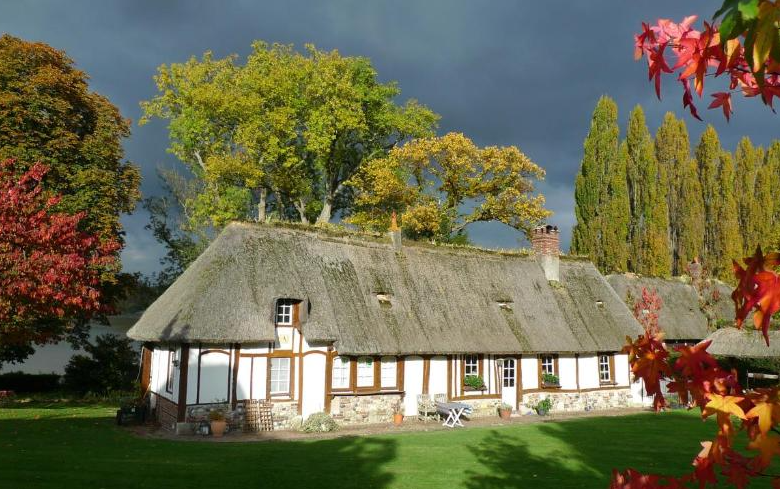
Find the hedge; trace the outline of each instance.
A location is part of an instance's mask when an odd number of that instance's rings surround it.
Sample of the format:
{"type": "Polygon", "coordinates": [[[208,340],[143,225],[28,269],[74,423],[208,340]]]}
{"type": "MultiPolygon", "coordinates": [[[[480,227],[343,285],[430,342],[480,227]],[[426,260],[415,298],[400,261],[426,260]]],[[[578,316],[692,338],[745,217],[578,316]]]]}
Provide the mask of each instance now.
{"type": "Polygon", "coordinates": [[[0,390],[11,390],[17,393],[27,393],[50,392],[61,389],[60,380],[61,376],[57,374],[29,374],[21,372],[10,372],[0,374],[0,390]]]}

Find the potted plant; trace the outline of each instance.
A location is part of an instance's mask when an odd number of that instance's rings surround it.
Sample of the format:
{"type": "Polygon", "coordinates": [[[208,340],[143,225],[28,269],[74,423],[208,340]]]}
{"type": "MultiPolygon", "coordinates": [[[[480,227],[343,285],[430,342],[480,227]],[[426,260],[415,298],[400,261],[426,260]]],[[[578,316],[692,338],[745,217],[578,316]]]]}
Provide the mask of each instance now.
{"type": "Polygon", "coordinates": [[[139,423],[143,423],[146,418],[146,399],[142,397],[130,397],[128,398],[123,398],[120,402],[120,408],[117,412],[116,417],[117,424],[121,425],[125,425],[132,422],[139,423]]]}
{"type": "Polygon", "coordinates": [[[558,376],[553,374],[547,373],[542,374],[542,383],[544,387],[553,387],[555,388],[560,387],[560,384],[558,376]]]}
{"type": "Polygon", "coordinates": [[[208,417],[210,424],[211,432],[214,437],[221,437],[223,436],[227,426],[226,417],[224,412],[221,408],[217,408],[210,411],[208,417]]]}
{"type": "Polygon", "coordinates": [[[396,426],[400,426],[402,423],[404,418],[402,405],[400,401],[399,401],[394,404],[393,415],[393,424],[396,426]]]}
{"type": "Polygon", "coordinates": [[[509,404],[501,402],[498,409],[500,418],[505,420],[509,420],[511,416],[512,410],[512,406],[509,404]]]}
{"type": "Polygon", "coordinates": [[[470,391],[480,391],[485,389],[484,381],[481,376],[477,375],[466,375],[464,378],[464,386],[465,390],[470,391]]]}
{"type": "Polygon", "coordinates": [[[547,415],[549,411],[550,411],[552,407],[552,402],[548,397],[539,401],[534,408],[538,415],[543,416],[547,415]]]}

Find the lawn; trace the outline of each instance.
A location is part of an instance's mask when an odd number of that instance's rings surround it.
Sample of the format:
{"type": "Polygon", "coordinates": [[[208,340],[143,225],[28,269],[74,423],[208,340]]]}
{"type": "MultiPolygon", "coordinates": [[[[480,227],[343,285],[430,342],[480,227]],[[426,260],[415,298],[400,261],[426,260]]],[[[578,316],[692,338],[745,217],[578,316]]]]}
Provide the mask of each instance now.
{"type": "Polygon", "coordinates": [[[690,460],[699,448],[698,441],[711,435],[713,424],[698,422],[692,413],[639,414],[620,417],[589,418],[559,422],[388,435],[288,442],[214,443],[141,439],[115,426],[111,407],[80,407],[0,409],[0,488],[197,488],[201,487],[334,488],[472,488],[607,488],[611,469],[631,466],[642,470],[681,473],[690,469],[690,460]]]}

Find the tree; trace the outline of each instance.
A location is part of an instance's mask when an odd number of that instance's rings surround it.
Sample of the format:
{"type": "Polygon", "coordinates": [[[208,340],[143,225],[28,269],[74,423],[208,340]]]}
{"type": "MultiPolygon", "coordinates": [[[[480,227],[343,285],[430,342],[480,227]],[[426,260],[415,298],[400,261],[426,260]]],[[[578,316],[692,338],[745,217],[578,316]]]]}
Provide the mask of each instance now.
{"type": "Polygon", "coordinates": [[[755,186],[755,208],[753,212],[754,234],[745,236],[745,248],[749,247],[754,250],[757,245],[765,249],[770,249],[776,247],[778,243],[773,237],[777,236],[775,214],[778,201],[774,200],[773,193],[777,190],[772,187],[773,180],[778,176],[774,174],[773,166],[767,158],[760,158],[761,163],[756,173],[755,186]]]}
{"type": "Polygon", "coordinates": [[[236,56],[215,60],[209,51],[200,59],[192,58],[184,64],[161,65],[156,79],[159,95],[143,104],[144,123],[154,116],[170,120],[171,150],[204,185],[193,201],[181,204],[193,209],[192,226],[219,228],[229,220],[250,218],[250,209],[257,208],[256,219],[265,220],[268,206],[272,203],[279,218],[296,218],[303,222],[327,223],[336,212],[348,210],[353,199],[346,181],[371,160],[386,156],[389,150],[407,138],[431,136],[438,116],[412,99],[401,107],[394,102],[400,91],[395,83],[380,83],[370,60],[360,57],[343,57],[337,51],[325,52],[307,44],[305,54],[298,53],[290,46],[255,42],[245,64],[238,66],[236,56]]]}
{"type": "Polygon", "coordinates": [[[449,133],[444,136],[412,140],[404,145],[393,149],[387,158],[373,161],[347,183],[356,191],[356,211],[346,220],[363,228],[381,230],[389,228],[392,212],[399,212],[402,224],[407,234],[419,238],[448,240],[463,233],[468,224],[481,221],[498,221],[526,232],[549,216],[550,212],[543,208],[544,196],[534,194],[533,179],[542,179],[545,173],[515,146],[478,148],[469,138],[459,133],[449,133]]]}
{"type": "Polygon", "coordinates": [[[43,164],[21,165],[6,159],[0,165],[0,362],[20,361],[33,352],[31,345],[57,341],[70,332],[75,323],[107,310],[101,288],[105,275],[113,272],[117,263],[116,252],[120,245],[115,241],[101,239],[100,235],[79,231],[85,213],[70,215],[55,211],[61,202],[59,197],[45,197],[43,181],[48,170],[43,164]],[[16,176],[20,168],[26,168],[20,178],[16,176]]]}
{"type": "Polygon", "coordinates": [[[671,261],[668,240],[667,176],[665,171],[660,171],[655,155],[654,142],[646,126],[644,114],[640,106],[636,106],[630,115],[626,139],[628,153],[627,168],[626,172],[627,176],[631,221],[629,228],[630,256],[630,266],[636,272],[653,276],[669,276],[671,269],[671,261]]]}
{"type": "Polygon", "coordinates": [[[92,393],[106,394],[112,391],[131,391],[139,369],[138,359],[139,355],[134,348],[130,339],[109,334],[97,336],[94,343],[88,342],[83,348],[88,355],[77,354],[73,356],[65,367],[64,384],[67,389],[81,394],[92,393]]]}
{"type": "Polygon", "coordinates": [[[620,273],[628,271],[629,253],[629,241],[630,208],[626,172],[626,167],[628,159],[628,145],[624,142],[620,144],[618,156],[614,166],[610,168],[608,175],[609,179],[606,200],[602,213],[602,235],[603,261],[600,265],[600,269],[605,272],[615,272],[620,273]]]}
{"type": "MultiPolygon", "coordinates": [[[[698,248],[693,255],[685,251],[691,245],[686,241],[690,238],[689,226],[701,225],[701,221],[694,222],[689,214],[692,210],[690,204],[691,194],[689,178],[698,179],[697,173],[694,168],[693,174],[689,171],[690,147],[687,129],[684,121],[677,119],[673,113],[667,112],[664,117],[663,121],[656,133],[655,142],[655,152],[660,171],[665,172],[667,179],[667,185],[666,189],[669,226],[669,242],[671,254],[671,275],[681,275],[687,265],[699,252],[698,248]]],[[[697,186],[696,195],[701,196],[700,186],[697,186]]]]}
{"type": "MultiPolygon", "coordinates": [[[[699,170],[699,175],[702,191],[704,214],[704,223],[714,223],[717,217],[716,198],[720,191],[718,184],[719,163],[722,152],[717,133],[712,126],[708,125],[706,129],[702,134],[696,150],[696,158],[699,170]]],[[[704,228],[703,262],[707,267],[714,269],[718,259],[717,254],[718,239],[716,226],[710,225],[704,228]]]]}
{"type": "Polygon", "coordinates": [[[714,275],[720,279],[729,281],[733,278],[732,263],[733,258],[742,255],[743,247],[741,230],[747,229],[740,227],[738,202],[735,193],[735,177],[733,159],[730,153],[722,152],[720,161],[717,184],[719,191],[714,197],[715,219],[710,227],[715,229],[714,235],[716,239],[713,268],[714,275]]]}
{"type": "Polygon", "coordinates": [[[679,186],[679,215],[677,219],[678,225],[676,233],[677,237],[677,250],[676,255],[677,273],[684,271],[689,263],[703,255],[705,231],[705,210],[701,183],[699,179],[698,164],[696,160],[691,158],[682,165],[679,186]]]}
{"type": "Polygon", "coordinates": [[[45,191],[62,196],[56,210],[69,214],[84,213],[79,228],[90,233],[97,233],[101,239],[121,242],[122,235],[121,214],[132,212],[139,197],[140,174],[136,166],[123,161],[122,140],[129,135],[129,123],[107,99],[89,90],[86,74],[74,67],[74,63],[65,53],[42,43],[27,42],[9,35],[2,35],[0,41],[0,159],[15,158],[14,170],[20,175],[31,167],[33,162],[40,162],[49,168],[44,181],[45,191]]]}
{"type": "Polygon", "coordinates": [[[614,100],[604,95],[599,100],[593,113],[589,131],[584,142],[584,153],[575,184],[575,208],[576,224],[573,230],[571,249],[572,253],[590,256],[593,262],[601,268],[604,263],[605,252],[601,246],[602,233],[601,235],[602,210],[607,197],[608,177],[608,169],[614,165],[618,158],[619,144],[619,128],[617,120],[618,110],[614,100]]]}
{"type": "Polygon", "coordinates": [[[739,254],[748,256],[755,248],[756,243],[752,243],[749,237],[756,236],[757,226],[756,219],[760,211],[756,205],[756,195],[755,191],[757,170],[760,165],[758,158],[759,151],[753,147],[752,143],[748,137],[743,137],[740,141],[735,152],[736,166],[736,179],[734,183],[734,194],[737,201],[738,211],[739,228],[744,230],[746,239],[744,240],[743,247],[739,254]]]}
{"type": "Polygon", "coordinates": [[[728,121],[732,112],[731,95],[739,91],[746,97],[761,97],[762,102],[772,108],[774,97],[780,96],[780,78],[777,73],[780,62],[780,41],[777,24],[780,19],[780,4],[769,0],[724,0],[722,6],[713,16],[711,22],[704,22],[703,32],[692,28],[698,16],[687,16],[681,23],[677,24],[667,19],[659,19],[654,26],[642,22],[642,32],[635,36],[635,59],[647,58],[650,79],[654,81],[656,93],[660,99],[661,75],[677,73],[677,78],[683,86],[683,106],[688,107],[694,117],[699,118],[691,90],[691,84],[698,96],[702,97],[707,76],[716,77],[725,74],[728,81],[728,91],[711,93],[713,99],[708,108],[721,108],[728,121]],[[671,68],[666,57],[671,52],[676,59],[671,68]]]}

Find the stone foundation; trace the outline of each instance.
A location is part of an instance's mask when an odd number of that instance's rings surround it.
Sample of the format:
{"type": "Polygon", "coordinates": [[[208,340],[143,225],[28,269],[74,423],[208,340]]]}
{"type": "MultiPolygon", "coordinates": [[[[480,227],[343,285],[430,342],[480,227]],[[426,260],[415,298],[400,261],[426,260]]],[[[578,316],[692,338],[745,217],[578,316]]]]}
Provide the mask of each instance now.
{"type": "Polygon", "coordinates": [[[292,428],[298,415],[298,408],[297,401],[277,402],[272,401],[272,413],[274,430],[284,429],[288,429],[292,428]]]}
{"type": "Polygon", "coordinates": [[[525,394],[522,396],[521,411],[527,412],[532,410],[541,399],[550,398],[552,402],[552,411],[563,412],[596,410],[629,407],[632,402],[632,396],[629,388],[615,389],[566,393],[545,392],[525,394]]]}
{"type": "Polygon", "coordinates": [[[501,401],[500,399],[475,399],[473,400],[459,400],[455,402],[467,404],[472,407],[472,412],[468,417],[479,417],[498,416],[498,407],[501,401]]]}
{"type": "Polygon", "coordinates": [[[355,396],[335,396],[331,404],[331,414],[335,420],[341,424],[346,425],[364,424],[390,422],[397,406],[403,403],[403,396],[399,394],[379,394],[375,395],[355,396]]]}

